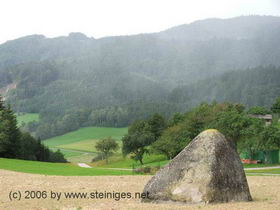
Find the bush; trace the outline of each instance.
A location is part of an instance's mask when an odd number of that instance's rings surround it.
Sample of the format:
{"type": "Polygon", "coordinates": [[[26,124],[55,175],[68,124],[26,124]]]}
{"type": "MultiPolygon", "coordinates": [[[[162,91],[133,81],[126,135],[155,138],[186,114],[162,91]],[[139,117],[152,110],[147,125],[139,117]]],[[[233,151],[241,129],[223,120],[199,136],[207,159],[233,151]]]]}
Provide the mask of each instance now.
{"type": "Polygon", "coordinates": [[[156,166],[152,167],[150,166],[144,166],[146,167],[142,167],[134,169],[133,168],[133,172],[137,174],[155,174],[160,168],[160,166],[156,166]]]}
{"type": "Polygon", "coordinates": [[[67,162],[67,161],[64,156],[61,152],[59,148],[56,152],[51,152],[50,155],[50,162],[65,162],[63,163],[67,162]]]}
{"type": "Polygon", "coordinates": [[[105,159],[104,158],[104,155],[102,153],[98,153],[92,160],[91,162],[95,162],[101,160],[105,159]]]}

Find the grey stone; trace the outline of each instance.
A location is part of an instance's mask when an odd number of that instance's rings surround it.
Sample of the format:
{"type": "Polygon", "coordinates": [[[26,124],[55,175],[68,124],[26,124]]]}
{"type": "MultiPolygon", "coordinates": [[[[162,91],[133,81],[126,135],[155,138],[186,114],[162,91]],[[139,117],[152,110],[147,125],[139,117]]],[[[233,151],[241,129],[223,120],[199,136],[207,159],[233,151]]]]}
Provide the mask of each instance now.
{"type": "Polygon", "coordinates": [[[218,131],[214,129],[210,129],[201,133],[173,159],[154,176],[149,180],[144,189],[144,193],[148,194],[148,198],[142,200],[142,202],[151,202],[174,201],[188,203],[212,203],[219,202],[242,201],[250,201],[252,200],[244,170],[238,154],[233,143],[228,140],[218,131]]]}

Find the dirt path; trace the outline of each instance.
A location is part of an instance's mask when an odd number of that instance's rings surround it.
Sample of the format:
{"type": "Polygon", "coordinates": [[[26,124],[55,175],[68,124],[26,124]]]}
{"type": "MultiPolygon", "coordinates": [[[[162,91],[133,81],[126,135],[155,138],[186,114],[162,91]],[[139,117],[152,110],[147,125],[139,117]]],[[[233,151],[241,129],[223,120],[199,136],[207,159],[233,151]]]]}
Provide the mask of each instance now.
{"type": "Polygon", "coordinates": [[[84,168],[92,168],[92,167],[84,163],[78,163],[77,165],[84,168]]]}
{"type": "MultiPolygon", "coordinates": [[[[126,168],[107,168],[97,167],[100,169],[116,170],[117,170],[132,171],[132,169],[126,168]]],[[[78,166],[86,168],[92,168],[92,167],[85,163],[77,163],[78,166]]]]}
{"type": "Polygon", "coordinates": [[[126,168],[103,168],[99,167],[100,169],[104,169],[115,170],[120,170],[131,171],[134,169],[126,168]]]}
{"type": "Polygon", "coordinates": [[[198,209],[226,210],[233,209],[260,209],[279,210],[280,198],[280,177],[252,176],[248,178],[251,193],[254,200],[253,202],[245,202],[221,204],[209,205],[194,205],[164,204],[141,203],[139,198],[123,199],[117,201],[113,198],[94,199],[92,198],[67,199],[61,195],[60,200],[50,198],[51,192],[57,193],[74,192],[82,192],[86,193],[105,192],[117,193],[119,192],[130,193],[134,196],[136,192],[142,192],[144,186],[151,176],[81,176],[70,176],[66,177],[60,176],[50,176],[13,172],[5,170],[0,170],[0,209],[6,210],[37,209],[59,209],[63,210],[70,209],[75,210],[79,209],[83,210],[96,209],[112,209],[116,210],[121,209],[151,209],[155,210],[164,209],[183,209],[187,210],[198,209]],[[25,196],[25,191],[35,191],[40,197],[40,192],[46,191],[48,197],[44,199],[42,198],[25,199],[23,198],[19,201],[14,200],[10,201],[9,196],[11,192],[21,192],[23,197],[25,196]]]}

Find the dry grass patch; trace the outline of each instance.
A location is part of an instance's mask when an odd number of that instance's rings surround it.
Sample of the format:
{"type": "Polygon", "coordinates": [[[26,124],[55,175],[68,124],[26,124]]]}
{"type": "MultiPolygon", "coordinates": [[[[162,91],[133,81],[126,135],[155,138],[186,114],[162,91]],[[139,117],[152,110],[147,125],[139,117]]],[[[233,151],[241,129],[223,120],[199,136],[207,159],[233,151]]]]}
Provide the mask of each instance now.
{"type": "Polygon", "coordinates": [[[96,190],[100,192],[129,192],[133,194],[136,192],[142,192],[144,186],[151,176],[86,176],[80,177],[76,176],[72,177],[52,176],[38,175],[14,172],[4,170],[0,170],[0,209],[154,209],[152,210],[161,209],[228,209],[279,209],[280,199],[280,177],[260,176],[262,177],[255,176],[247,177],[254,202],[247,202],[231,203],[207,205],[190,205],[168,204],[157,204],[141,203],[139,199],[122,199],[118,201],[111,199],[67,199],[63,198],[58,201],[49,198],[43,199],[24,199],[20,201],[10,201],[8,196],[10,191],[19,191],[23,192],[27,190],[40,191],[73,192],[95,192],[96,190]]]}

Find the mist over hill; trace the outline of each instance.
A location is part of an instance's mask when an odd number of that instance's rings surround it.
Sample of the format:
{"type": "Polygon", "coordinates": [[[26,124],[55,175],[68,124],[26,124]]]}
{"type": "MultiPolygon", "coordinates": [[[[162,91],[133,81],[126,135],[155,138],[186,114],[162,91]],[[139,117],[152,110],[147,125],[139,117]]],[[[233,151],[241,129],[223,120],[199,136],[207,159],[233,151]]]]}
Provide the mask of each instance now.
{"type": "Polygon", "coordinates": [[[280,18],[269,16],[245,16],[229,19],[208,19],[188,24],[175,27],[162,32],[150,34],[142,34],[130,36],[126,36],[108,37],[99,39],[89,38],[80,33],[71,33],[68,37],[47,38],[42,35],[33,35],[10,41],[0,45],[0,62],[1,72],[5,71],[6,68],[23,63],[53,61],[58,65],[60,72],[79,75],[90,74],[107,70],[111,73],[118,73],[117,71],[136,73],[154,80],[171,84],[186,83],[202,77],[207,77],[211,74],[232,70],[271,64],[279,65],[279,61],[278,56],[280,48],[278,44],[280,32],[280,18]]]}
{"type": "MultiPolygon", "coordinates": [[[[128,36],[107,37],[99,39],[90,38],[81,33],[72,33],[67,36],[48,38],[42,35],[33,35],[6,42],[0,46],[0,89],[9,86],[16,88],[10,90],[6,96],[7,102],[12,104],[15,110],[23,112],[39,112],[44,122],[63,124],[67,120],[71,119],[71,113],[84,113],[82,119],[74,125],[69,126],[73,129],[89,124],[96,125],[125,126],[135,119],[148,116],[150,112],[158,111],[168,116],[172,112],[184,110],[204,100],[231,100],[249,105],[261,105],[270,106],[277,94],[278,84],[271,85],[270,80],[263,77],[264,83],[248,83],[242,79],[244,74],[249,78],[259,77],[257,71],[270,72],[272,76],[279,70],[280,62],[280,17],[264,16],[244,16],[230,19],[207,19],[176,27],[157,33],[128,36]],[[254,88],[254,93],[248,97],[245,90],[240,98],[237,92],[246,87],[248,89],[254,88]],[[272,88],[267,99],[261,98],[262,89],[272,88]],[[222,91],[226,92],[227,97],[221,97],[222,91]],[[257,67],[258,71],[248,70],[257,67]],[[234,92],[230,85],[235,85],[234,92]],[[256,92],[256,88],[261,90],[256,92]]],[[[63,133],[62,129],[53,133],[63,133]]]]}

